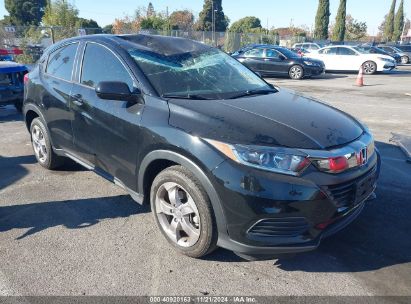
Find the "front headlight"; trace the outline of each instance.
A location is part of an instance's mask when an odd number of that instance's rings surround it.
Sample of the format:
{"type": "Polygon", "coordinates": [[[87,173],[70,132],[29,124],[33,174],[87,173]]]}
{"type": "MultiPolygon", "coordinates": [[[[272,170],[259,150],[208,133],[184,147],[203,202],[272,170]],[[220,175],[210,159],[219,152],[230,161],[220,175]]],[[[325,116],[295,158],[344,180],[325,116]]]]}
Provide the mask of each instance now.
{"type": "Polygon", "coordinates": [[[207,142],[231,159],[239,163],[252,167],[273,172],[291,175],[298,175],[311,163],[305,154],[297,150],[278,147],[278,148],[258,146],[238,145],[232,145],[212,140],[206,139],[207,142]]]}
{"type": "Polygon", "coordinates": [[[311,66],[316,65],[316,64],[310,61],[304,61],[304,65],[305,63],[306,65],[311,66]]]}
{"type": "Polygon", "coordinates": [[[383,61],[392,63],[395,61],[387,58],[378,57],[378,59],[379,59],[383,61]]]}

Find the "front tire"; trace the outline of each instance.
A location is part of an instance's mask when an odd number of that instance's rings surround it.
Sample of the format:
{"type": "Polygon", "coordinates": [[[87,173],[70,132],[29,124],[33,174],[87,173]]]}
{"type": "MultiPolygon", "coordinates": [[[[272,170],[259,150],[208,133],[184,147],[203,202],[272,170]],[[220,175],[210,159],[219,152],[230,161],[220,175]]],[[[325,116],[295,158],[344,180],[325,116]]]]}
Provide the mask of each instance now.
{"type": "Polygon", "coordinates": [[[50,140],[48,132],[43,121],[39,118],[34,118],[31,124],[30,131],[32,144],[35,156],[39,164],[43,167],[50,170],[60,167],[64,162],[64,158],[59,156],[53,151],[50,140]]]}
{"type": "Polygon", "coordinates": [[[163,234],[171,245],[180,252],[190,257],[199,258],[208,254],[216,248],[217,238],[217,229],[213,211],[208,197],[204,189],[193,173],[181,166],[172,166],[159,173],[153,181],[150,194],[151,208],[158,226],[163,234]]]}
{"type": "Polygon", "coordinates": [[[364,62],[362,66],[364,74],[369,75],[375,74],[377,71],[377,64],[375,62],[371,61],[364,62]]]}
{"type": "Polygon", "coordinates": [[[291,67],[289,71],[289,77],[292,79],[297,80],[301,80],[304,76],[304,71],[301,65],[295,65],[291,67]]]}
{"type": "Polygon", "coordinates": [[[408,64],[410,59],[409,58],[408,56],[402,56],[401,59],[401,63],[404,64],[408,64]]]}

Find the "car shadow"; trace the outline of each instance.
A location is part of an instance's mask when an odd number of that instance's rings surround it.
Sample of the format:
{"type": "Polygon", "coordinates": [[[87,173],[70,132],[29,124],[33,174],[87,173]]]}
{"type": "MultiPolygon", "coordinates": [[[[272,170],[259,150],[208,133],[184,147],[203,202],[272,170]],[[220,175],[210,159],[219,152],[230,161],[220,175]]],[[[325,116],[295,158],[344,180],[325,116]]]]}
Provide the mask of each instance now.
{"type": "Polygon", "coordinates": [[[32,164],[36,162],[36,158],[32,155],[21,156],[13,157],[6,157],[0,155],[0,190],[3,189],[19,180],[28,174],[28,170],[22,165],[28,164],[32,164]]]}
{"type": "Polygon", "coordinates": [[[0,106],[0,123],[10,122],[15,121],[23,121],[23,115],[16,110],[14,106],[8,105],[6,106],[0,106]]]}
{"type": "Polygon", "coordinates": [[[94,225],[105,219],[126,218],[133,215],[149,212],[149,207],[144,205],[138,205],[129,195],[119,195],[121,196],[93,198],[73,200],[33,203],[0,207],[0,233],[14,229],[28,229],[15,239],[19,240],[52,227],[63,226],[69,229],[80,229],[89,227],[94,225]]]}
{"type": "MultiPolygon", "coordinates": [[[[409,217],[411,213],[411,164],[406,162],[406,157],[397,146],[380,142],[375,143],[381,153],[382,161],[381,173],[376,193],[378,198],[367,202],[366,206],[358,218],[346,228],[334,235],[322,241],[320,247],[313,251],[299,254],[292,257],[273,260],[274,266],[286,271],[325,272],[359,272],[375,270],[394,265],[411,262],[411,239],[409,235],[411,224],[409,217]]],[[[223,262],[239,262],[244,261],[233,253],[226,250],[219,249],[205,259],[223,262]]]]}

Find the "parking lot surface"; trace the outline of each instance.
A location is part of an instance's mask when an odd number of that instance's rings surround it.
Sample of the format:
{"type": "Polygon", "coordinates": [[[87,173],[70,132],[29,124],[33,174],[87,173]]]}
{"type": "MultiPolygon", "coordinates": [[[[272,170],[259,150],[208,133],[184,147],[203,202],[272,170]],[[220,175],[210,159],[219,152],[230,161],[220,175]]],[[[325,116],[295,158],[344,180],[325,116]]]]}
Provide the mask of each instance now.
{"type": "Polygon", "coordinates": [[[365,77],[366,87],[355,87],[355,74],[327,74],[317,79],[294,81],[286,79],[267,79],[273,84],[324,100],[330,104],[357,117],[367,124],[374,134],[382,156],[382,170],[376,199],[368,203],[360,217],[344,230],[331,238],[324,240],[316,251],[300,254],[292,258],[267,261],[248,262],[221,248],[203,260],[198,260],[180,255],[169,246],[156,227],[149,208],[137,204],[121,189],[75,164],[70,164],[58,171],[46,171],[37,164],[32,152],[28,133],[20,115],[10,106],[0,109],[0,295],[243,295],[411,295],[411,167],[398,147],[389,141],[392,132],[411,135],[411,95],[411,66],[388,73],[365,77]]]}

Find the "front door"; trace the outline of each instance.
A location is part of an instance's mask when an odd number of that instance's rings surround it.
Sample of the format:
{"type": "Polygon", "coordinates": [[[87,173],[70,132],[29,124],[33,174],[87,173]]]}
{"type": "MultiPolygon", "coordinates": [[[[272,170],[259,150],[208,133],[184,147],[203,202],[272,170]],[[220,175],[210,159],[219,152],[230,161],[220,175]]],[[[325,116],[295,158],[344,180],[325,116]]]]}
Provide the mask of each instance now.
{"type": "Polygon", "coordinates": [[[262,70],[264,74],[275,74],[279,75],[288,74],[289,64],[288,65],[288,60],[281,54],[276,50],[272,49],[266,49],[265,51],[264,60],[261,65],[262,66],[262,70]]]}
{"type": "Polygon", "coordinates": [[[140,124],[142,111],[144,107],[144,103],[132,103],[125,101],[100,99],[95,92],[95,88],[100,81],[119,81],[127,83],[132,92],[137,86],[129,70],[115,53],[103,45],[89,42],[85,47],[81,68],[80,83],[74,85],[72,107],[75,117],[73,124],[74,141],[78,155],[103,173],[119,179],[128,187],[132,189],[136,188],[135,174],[139,144],[141,140],[140,124]]]}

